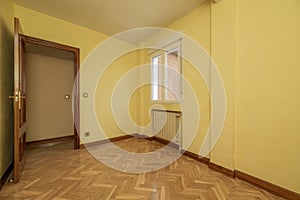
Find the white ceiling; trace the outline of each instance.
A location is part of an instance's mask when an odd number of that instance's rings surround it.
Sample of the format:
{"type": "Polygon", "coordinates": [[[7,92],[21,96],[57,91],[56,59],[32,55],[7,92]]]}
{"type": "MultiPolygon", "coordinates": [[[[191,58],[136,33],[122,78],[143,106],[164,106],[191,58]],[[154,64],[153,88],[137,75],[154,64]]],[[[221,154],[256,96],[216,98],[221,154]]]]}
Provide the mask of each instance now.
{"type": "Polygon", "coordinates": [[[165,27],[194,9],[207,0],[84,0],[86,1],[78,0],[15,0],[15,3],[28,8],[65,20],[75,24],[90,28],[106,34],[111,35],[133,28],[144,27],[165,27]]]}

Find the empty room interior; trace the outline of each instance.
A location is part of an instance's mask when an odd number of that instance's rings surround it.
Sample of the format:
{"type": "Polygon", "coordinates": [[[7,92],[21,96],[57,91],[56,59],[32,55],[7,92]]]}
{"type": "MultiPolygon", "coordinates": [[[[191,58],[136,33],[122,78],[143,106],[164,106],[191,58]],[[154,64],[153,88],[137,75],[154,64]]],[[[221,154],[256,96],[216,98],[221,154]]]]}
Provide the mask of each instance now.
{"type": "Polygon", "coordinates": [[[32,0],[0,0],[0,200],[31,199],[51,199],[62,200],[85,199],[139,199],[181,200],[196,199],[220,200],[231,199],[281,199],[300,200],[300,0],[156,0],[152,1],[138,0],[67,1],[50,0],[46,1],[32,0]]]}
{"type": "Polygon", "coordinates": [[[26,141],[29,146],[31,142],[54,138],[66,137],[70,136],[71,140],[73,136],[73,127],[72,104],[71,98],[72,94],[74,80],[73,61],[73,54],[41,46],[28,44],[26,47],[25,55],[26,81],[26,128],[26,141]]]}

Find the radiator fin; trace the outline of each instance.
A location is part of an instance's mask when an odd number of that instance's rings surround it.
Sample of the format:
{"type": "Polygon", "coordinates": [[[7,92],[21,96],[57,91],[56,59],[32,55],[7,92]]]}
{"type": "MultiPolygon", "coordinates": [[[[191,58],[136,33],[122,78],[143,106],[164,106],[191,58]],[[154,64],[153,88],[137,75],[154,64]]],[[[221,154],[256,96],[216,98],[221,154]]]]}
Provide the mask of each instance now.
{"type": "Polygon", "coordinates": [[[181,112],[177,111],[169,111],[152,109],[152,120],[153,136],[160,138],[167,141],[172,142],[179,145],[181,147],[182,142],[181,125],[181,112]]]}

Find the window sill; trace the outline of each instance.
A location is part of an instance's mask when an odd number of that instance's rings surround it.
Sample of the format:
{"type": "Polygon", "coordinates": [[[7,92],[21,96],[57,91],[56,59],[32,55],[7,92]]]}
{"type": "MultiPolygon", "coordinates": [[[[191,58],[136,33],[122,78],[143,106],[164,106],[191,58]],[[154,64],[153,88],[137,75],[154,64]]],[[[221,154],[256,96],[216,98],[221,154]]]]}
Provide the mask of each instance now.
{"type": "Polygon", "coordinates": [[[167,104],[178,104],[183,103],[181,101],[169,100],[151,100],[152,103],[156,103],[167,104]]]}

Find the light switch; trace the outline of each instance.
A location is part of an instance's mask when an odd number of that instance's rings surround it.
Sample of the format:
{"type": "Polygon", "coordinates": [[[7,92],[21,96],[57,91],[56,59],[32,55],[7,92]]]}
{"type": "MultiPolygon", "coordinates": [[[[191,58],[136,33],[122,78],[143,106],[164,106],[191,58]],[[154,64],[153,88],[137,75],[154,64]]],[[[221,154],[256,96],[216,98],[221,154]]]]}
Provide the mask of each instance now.
{"type": "Polygon", "coordinates": [[[83,95],[84,98],[87,98],[88,97],[88,93],[86,92],[84,92],[83,95]]]}

